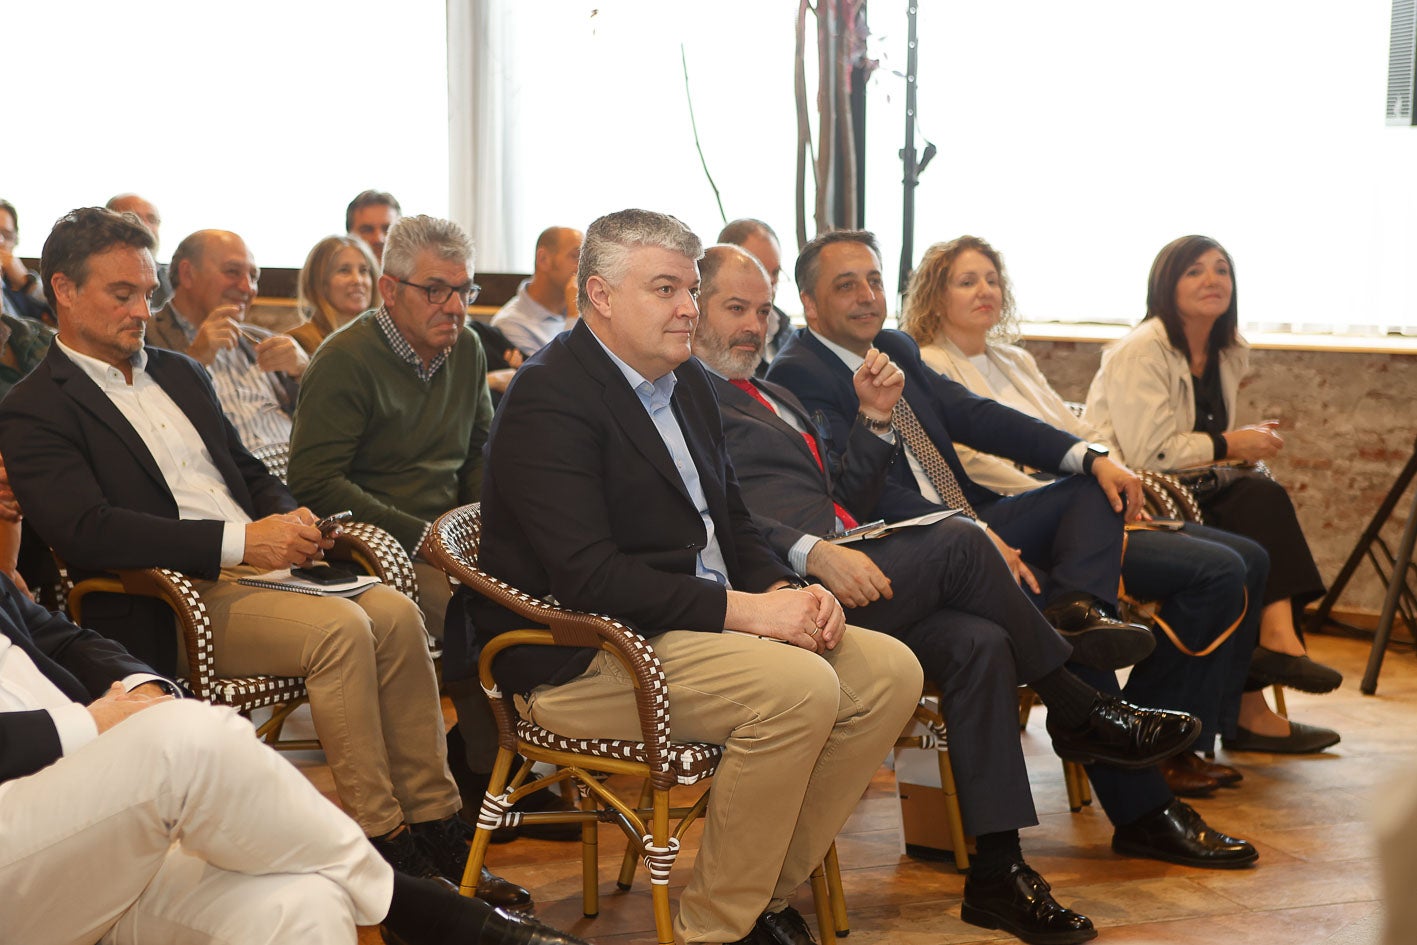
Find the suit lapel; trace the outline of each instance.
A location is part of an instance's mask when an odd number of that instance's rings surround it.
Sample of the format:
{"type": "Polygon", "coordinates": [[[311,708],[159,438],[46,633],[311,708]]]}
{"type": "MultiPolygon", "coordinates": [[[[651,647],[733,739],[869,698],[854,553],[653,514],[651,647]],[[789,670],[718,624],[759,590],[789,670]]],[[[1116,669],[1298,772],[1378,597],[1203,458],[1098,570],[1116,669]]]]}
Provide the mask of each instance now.
{"type": "Polygon", "coordinates": [[[166,481],[149,449],[125,417],[90,377],[54,344],[46,358],[52,377],[60,390],[114,433],[130,451],[140,466],[164,491],[168,491],[166,481]]]}
{"type": "Polygon", "coordinates": [[[148,372],[195,428],[215,467],[221,474],[231,494],[250,516],[256,517],[245,481],[232,460],[230,447],[225,438],[227,422],[217,403],[207,395],[197,382],[195,372],[182,368],[180,360],[165,352],[149,350],[148,372]]]}
{"type": "MultiPolygon", "coordinates": [[[[722,405],[739,413],[752,422],[764,424],[789,438],[800,458],[813,466],[817,465],[802,435],[775,412],[769,410],[749,395],[725,379],[715,378],[716,388],[722,405]]],[[[759,378],[755,383],[779,404],[788,409],[804,428],[815,433],[816,426],[801,407],[800,402],[783,388],[759,378]]],[[[823,445],[818,437],[819,448],[823,445]]]]}
{"type": "Polygon", "coordinates": [[[567,347],[578,359],[589,376],[602,386],[603,397],[613,421],[619,426],[631,446],[668,482],[681,494],[687,503],[694,505],[663,441],[649,414],[618,368],[610,359],[584,322],[578,322],[567,341],[567,347]]]}

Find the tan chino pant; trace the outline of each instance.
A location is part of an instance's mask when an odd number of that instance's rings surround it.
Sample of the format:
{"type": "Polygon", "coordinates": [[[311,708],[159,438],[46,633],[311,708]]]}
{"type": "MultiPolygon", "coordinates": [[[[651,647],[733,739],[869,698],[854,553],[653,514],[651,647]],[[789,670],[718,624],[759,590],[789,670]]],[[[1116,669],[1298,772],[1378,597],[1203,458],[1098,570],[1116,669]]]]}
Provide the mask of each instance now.
{"type": "MultiPolygon", "coordinates": [[[[916,658],[898,640],[850,626],[839,645],[823,657],[795,646],[738,634],[670,631],[652,639],[668,683],[673,739],[723,744],[724,752],[712,785],[704,835],[692,876],[680,899],[674,934],[679,943],[724,943],[744,938],[761,912],[780,909],[820,862],[910,716],[920,694],[922,675],[916,658]]],[[[631,682],[616,658],[602,651],[583,675],[558,687],[544,687],[531,694],[527,709],[537,724],[568,737],[641,739],[631,682]]]]}
{"type": "Polygon", "coordinates": [[[368,836],[387,834],[403,822],[415,823],[445,818],[460,809],[460,798],[447,766],[443,718],[419,606],[397,591],[379,584],[352,598],[321,597],[242,586],[234,579],[253,572],[245,568],[224,569],[222,581],[195,583],[213,622],[216,670],[221,675],[273,674],[305,677],[314,725],[327,757],[341,802],[368,836]]]}

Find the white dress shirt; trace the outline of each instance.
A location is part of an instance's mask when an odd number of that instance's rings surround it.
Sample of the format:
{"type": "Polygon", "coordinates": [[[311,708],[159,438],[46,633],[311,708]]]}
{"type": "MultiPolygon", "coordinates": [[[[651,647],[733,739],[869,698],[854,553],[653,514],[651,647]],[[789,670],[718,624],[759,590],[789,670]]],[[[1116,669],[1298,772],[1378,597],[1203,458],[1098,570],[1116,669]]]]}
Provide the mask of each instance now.
{"type": "Polygon", "coordinates": [[[146,371],[146,350],[139,351],[132,359],[132,384],[115,367],[90,356],[80,354],[57,339],[54,343],[97,385],[131,425],[153,457],[177,505],[180,520],[221,520],[224,524],[220,563],[224,568],[239,564],[244,556],[245,528],[252,520],[232,496],[195,426],[180,408],[146,371]]]}

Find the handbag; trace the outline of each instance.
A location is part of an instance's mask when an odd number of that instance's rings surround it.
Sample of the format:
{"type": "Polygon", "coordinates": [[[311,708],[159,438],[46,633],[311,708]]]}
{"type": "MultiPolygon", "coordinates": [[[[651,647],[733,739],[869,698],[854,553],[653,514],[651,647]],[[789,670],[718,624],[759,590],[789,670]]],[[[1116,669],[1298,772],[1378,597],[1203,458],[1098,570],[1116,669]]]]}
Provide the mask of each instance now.
{"type": "Polygon", "coordinates": [[[1204,505],[1238,481],[1251,477],[1271,478],[1263,464],[1236,464],[1230,463],[1198,468],[1178,470],[1171,473],[1182,485],[1190,489],[1197,503],[1204,505]]]}

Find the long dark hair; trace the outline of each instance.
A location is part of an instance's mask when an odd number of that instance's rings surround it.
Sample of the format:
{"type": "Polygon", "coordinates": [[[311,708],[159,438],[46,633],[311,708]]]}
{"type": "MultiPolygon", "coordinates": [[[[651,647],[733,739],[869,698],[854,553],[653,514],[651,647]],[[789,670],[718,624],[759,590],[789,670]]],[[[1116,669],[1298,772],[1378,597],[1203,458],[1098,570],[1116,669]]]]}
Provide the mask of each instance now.
{"type": "Polygon", "coordinates": [[[1159,252],[1152,265],[1148,281],[1147,310],[1144,320],[1158,317],[1164,324],[1170,343],[1190,360],[1191,354],[1175,299],[1176,286],[1184,273],[1201,256],[1214,248],[1221,253],[1229,267],[1232,284],[1232,294],[1229,306],[1213,326],[1207,345],[1207,355],[1215,355],[1238,342],[1238,288],[1233,261],[1224,247],[1215,240],[1206,236],[1190,235],[1173,240],[1159,252]]]}

